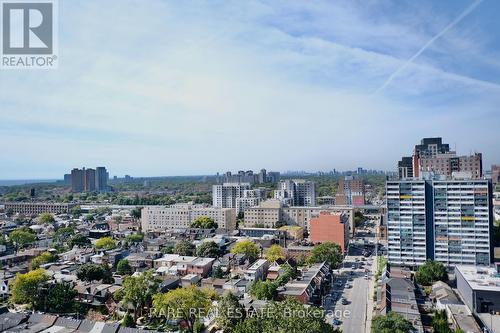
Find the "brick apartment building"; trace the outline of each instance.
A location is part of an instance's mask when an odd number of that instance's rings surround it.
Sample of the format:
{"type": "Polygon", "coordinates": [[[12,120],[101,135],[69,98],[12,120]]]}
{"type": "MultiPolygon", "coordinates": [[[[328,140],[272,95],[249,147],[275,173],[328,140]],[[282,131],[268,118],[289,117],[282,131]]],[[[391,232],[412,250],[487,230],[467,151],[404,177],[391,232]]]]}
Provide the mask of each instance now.
{"type": "Polygon", "coordinates": [[[340,245],[343,252],[346,251],[349,240],[349,227],[348,218],[345,214],[339,213],[320,212],[320,215],[310,220],[310,240],[314,243],[332,242],[340,245]]]}

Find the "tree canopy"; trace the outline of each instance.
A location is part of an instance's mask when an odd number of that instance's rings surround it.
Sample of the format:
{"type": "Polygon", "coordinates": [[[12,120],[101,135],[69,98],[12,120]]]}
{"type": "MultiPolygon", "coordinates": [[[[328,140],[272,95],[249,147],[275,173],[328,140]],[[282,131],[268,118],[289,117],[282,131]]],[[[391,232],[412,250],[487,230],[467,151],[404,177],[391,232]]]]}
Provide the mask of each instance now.
{"type": "Polygon", "coordinates": [[[55,222],[55,220],[54,216],[50,213],[43,213],[39,215],[38,220],[40,224],[50,224],[55,222]]]}
{"type": "Polygon", "coordinates": [[[265,254],[265,258],[270,262],[274,262],[278,260],[283,260],[286,258],[285,253],[283,249],[280,245],[276,244],[273,244],[267,251],[265,254]]]}
{"type": "Polygon", "coordinates": [[[223,296],[218,302],[216,322],[219,327],[223,329],[225,333],[232,333],[237,324],[238,324],[244,320],[246,316],[245,308],[239,303],[239,299],[234,294],[230,292],[226,292],[223,296]]]}
{"type": "Polygon", "coordinates": [[[73,289],[72,285],[68,283],[56,283],[54,284],[47,284],[44,288],[40,288],[37,294],[35,302],[35,308],[42,311],[46,312],[57,313],[66,313],[74,311],[75,303],[74,299],[77,295],[77,291],[73,289]]]}
{"type": "Polygon", "coordinates": [[[418,271],[416,273],[416,281],[420,284],[425,285],[429,285],[436,281],[447,281],[447,274],[446,269],[443,264],[432,260],[427,260],[423,265],[419,267],[418,271]]]}
{"type": "Polygon", "coordinates": [[[212,301],[217,294],[205,289],[199,289],[195,286],[191,286],[186,288],[181,288],[170,291],[166,293],[158,293],[153,296],[153,313],[157,318],[176,319],[184,321],[189,332],[193,333],[195,324],[199,319],[207,315],[212,306],[212,301]]]}
{"type": "Polygon", "coordinates": [[[92,243],[91,242],[88,237],[85,236],[81,234],[74,234],[76,235],[71,236],[68,242],[69,247],[72,248],[75,246],[82,247],[88,246],[92,243]]]}
{"type": "Polygon", "coordinates": [[[372,333],[409,333],[414,331],[414,328],[411,322],[406,319],[401,315],[394,312],[390,312],[386,315],[379,315],[374,317],[372,321],[372,327],[371,329],[372,333]]]}
{"type": "Polygon", "coordinates": [[[104,280],[102,281],[108,281],[112,279],[112,274],[108,267],[101,265],[91,263],[87,263],[78,267],[76,274],[79,279],[88,282],[104,280]]]}
{"type": "Polygon", "coordinates": [[[142,234],[136,233],[138,234],[131,234],[126,237],[126,240],[132,243],[139,243],[143,241],[144,237],[144,235],[142,234]]]}
{"type": "Polygon", "coordinates": [[[342,261],[343,257],[341,247],[337,243],[326,242],[315,246],[310,255],[308,259],[308,263],[311,264],[325,262],[329,264],[332,269],[336,268],[342,261]]]}
{"type": "Polygon", "coordinates": [[[116,272],[121,275],[130,275],[132,272],[132,268],[130,265],[129,261],[126,259],[122,259],[118,262],[116,272]]]}
{"type": "Polygon", "coordinates": [[[215,223],[215,221],[207,216],[200,216],[202,217],[198,217],[191,225],[192,228],[209,229],[213,229],[218,227],[217,223],[215,223]]]}
{"type": "Polygon", "coordinates": [[[123,283],[123,296],[122,301],[123,303],[132,305],[134,312],[134,323],[138,316],[142,316],[144,307],[152,305],[153,296],[158,290],[160,280],[153,276],[152,271],[147,271],[135,276],[126,277],[123,283]]]}
{"type": "Polygon", "coordinates": [[[54,242],[61,243],[67,242],[75,233],[75,229],[72,227],[63,227],[56,230],[53,237],[54,242]]]}
{"type": "Polygon", "coordinates": [[[184,240],[182,240],[175,245],[174,249],[174,253],[179,255],[186,256],[190,256],[194,255],[196,249],[194,244],[188,241],[184,240]]]}
{"type": "Polygon", "coordinates": [[[23,229],[17,229],[13,231],[9,234],[9,240],[17,246],[15,247],[22,248],[36,241],[36,237],[35,235],[30,229],[26,228],[21,228],[23,229]]]}
{"type": "Polygon", "coordinates": [[[98,239],[95,244],[96,248],[98,249],[111,250],[116,248],[117,246],[116,242],[110,237],[105,237],[98,239]]]}
{"type": "Polygon", "coordinates": [[[278,284],[273,281],[267,280],[265,281],[255,281],[252,285],[250,291],[251,295],[260,300],[272,300],[275,298],[278,286],[278,284]]]}
{"type": "Polygon", "coordinates": [[[41,265],[57,261],[58,257],[58,256],[53,254],[49,252],[43,252],[32,260],[31,263],[31,269],[36,269],[40,267],[41,265]]]}
{"type": "Polygon", "coordinates": [[[445,310],[441,310],[439,311],[435,311],[433,316],[432,319],[431,323],[435,333],[454,333],[454,331],[449,327],[447,314],[445,310]]]}
{"type": "Polygon", "coordinates": [[[18,273],[14,279],[11,285],[11,296],[10,301],[16,304],[29,304],[33,306],[37,298],[39,288],[41,284],[49,280],[49,276],[44,269],[36,269],[24,274],[18,273]]]}
{"type": "Polygon", "coordinates": [[[253,261],[259,258],[260,252],[260,250],[258,246],[252,241],[248,239],[238,241],[233,247],[231,250],[231,253],[238,254],[243,254],[247,256],[250,260],[251,261],[253,261]]]}
{"type": "Polygon", "coordinates": [[[197,247],[196,252],[197,256],[204,257],[215,258],[219,257],[220,253],[220,251],[219,247],[216,243],[212,241],[207,241],[209,242],[204,242],[197,247]]]}
{"type": "Polygon", "coordinates": [[[306,307],[294,299],[290,298],[280,302],[272,302],[260,313],[258,317],[249,317],[235,326],[234,333],[252,333],[256,332],[265,333],[300,333],[304,332],[313,333],[329,333],[340,332],[325,321],[325,315],[324,311],[314,306],[306,307]]]}

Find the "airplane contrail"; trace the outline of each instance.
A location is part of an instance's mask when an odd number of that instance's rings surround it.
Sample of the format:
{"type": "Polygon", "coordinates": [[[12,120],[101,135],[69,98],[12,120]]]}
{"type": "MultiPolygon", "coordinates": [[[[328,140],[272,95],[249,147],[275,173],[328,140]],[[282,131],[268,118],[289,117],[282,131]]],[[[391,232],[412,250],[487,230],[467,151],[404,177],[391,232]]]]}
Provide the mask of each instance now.
{"type": "Polygon", "coordinates": [[[472,12],[483,0],[477,0],[468,7],[455,19],[449,24],[440,32],[432,38],[421,48],[411,57],[394,72],[390,75],[384,83],[376,90],[374,94],[378,93],[387,87],[397,75],[401,72],[426,50],[430,45],[444,34],[450,29],[457,24],[464,18],[472,12]]]}

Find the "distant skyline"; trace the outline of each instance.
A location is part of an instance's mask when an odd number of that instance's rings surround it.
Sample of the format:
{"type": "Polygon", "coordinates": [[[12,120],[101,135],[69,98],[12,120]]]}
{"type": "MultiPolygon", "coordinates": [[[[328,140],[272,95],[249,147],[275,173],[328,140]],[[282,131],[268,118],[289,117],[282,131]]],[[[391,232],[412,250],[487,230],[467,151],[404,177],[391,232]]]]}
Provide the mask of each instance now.
{"type": "Polygon", "coordinates": [[[251,169],[324,171],[363,168],[395,171],[398,159],[409,154],[421,138],[439,136],[461,155],[482,151],[484,170],[500,160],[500,2],[492,0],[412,1],[261,1],[105,1],[59,1],[59,68],[55,70],[0,70],[0,139],[2,143],[0,162],[0,179],[58,179],[75,167],[104,165],[112,175],[150,176],[203,175],[229,170],[251,169]]]}

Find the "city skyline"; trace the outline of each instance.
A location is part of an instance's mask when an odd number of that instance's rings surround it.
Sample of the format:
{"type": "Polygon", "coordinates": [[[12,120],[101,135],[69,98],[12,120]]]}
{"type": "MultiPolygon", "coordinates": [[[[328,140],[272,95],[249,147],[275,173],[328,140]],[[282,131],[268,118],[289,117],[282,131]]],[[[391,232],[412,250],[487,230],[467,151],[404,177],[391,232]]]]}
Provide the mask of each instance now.
{"type": "Polygon", "coordinates": [[[105,6],[95,1],[81,3],[59,2],[59,69],[49,71],[2,71],[0,78],[0,97],[2,101],[0,136],[4,143],[0,179],[59,179],[64,171],[80,165],[106,165],[113,175],[138,175],[142,176],[215,174],[224,170],[259,169],[262,164],[269,170],[352,170],[358,167],[396,171],[395,161],[408,152],[421,138],[439,136],[461,153],[482,152],[485,171],[500,160],[500,151],[494,144],[500,141],[498,105],[500,101],[499,63],[500,41],[493,32],[500,27],[495,15],[500,7],[498,1],[462,1],[450,2],[373,1],[368,4],[351,2],[291,4],[287,2],[201,3],[190,4],[153,1],[147,6],[124,5],[122,1],[110,2],[105,6]]]}

